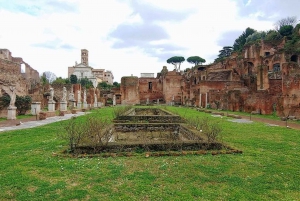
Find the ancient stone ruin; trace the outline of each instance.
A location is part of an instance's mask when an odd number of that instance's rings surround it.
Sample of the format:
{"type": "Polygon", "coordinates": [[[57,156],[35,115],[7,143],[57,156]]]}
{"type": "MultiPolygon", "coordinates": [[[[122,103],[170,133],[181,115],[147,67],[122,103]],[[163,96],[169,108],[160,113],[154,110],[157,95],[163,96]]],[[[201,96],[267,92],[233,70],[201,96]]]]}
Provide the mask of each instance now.
{"type": "Polygon", "coordinates": [[[141,77],[131,76],[122,77],[120,91],[116,92],[117,100],[123,104],[145,104],[150,105],[158,102],[160,103],[191,106],[237,111],[252,112],[262,114],[270,114],[274,113],[280,116],[293,116],[300,117],[300,61],[298,52],[287,52],[283,51],[286,40],[284,37],[281,41],[275,44],[261,40],[258,44],[246,45],[240,54],[234,53],[225,60],[207,65],[199,65],[194,67],[186,72],[176,72],[176,70],[170,71],[164,66],[162,70],[155,78],[153,74],[142,74],[141,77]]]}

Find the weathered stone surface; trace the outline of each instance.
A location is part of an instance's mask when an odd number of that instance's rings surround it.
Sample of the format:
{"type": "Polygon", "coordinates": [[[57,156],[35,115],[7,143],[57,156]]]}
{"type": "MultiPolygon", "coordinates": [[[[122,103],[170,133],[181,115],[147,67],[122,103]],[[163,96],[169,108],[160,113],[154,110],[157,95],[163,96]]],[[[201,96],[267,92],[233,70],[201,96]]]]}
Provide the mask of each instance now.
{"type": "Polygon", "coordinates": [[[39,120],[43,120],[47,118],[47,113],[45,112],[40,112],[39,115],[39,120]]]}

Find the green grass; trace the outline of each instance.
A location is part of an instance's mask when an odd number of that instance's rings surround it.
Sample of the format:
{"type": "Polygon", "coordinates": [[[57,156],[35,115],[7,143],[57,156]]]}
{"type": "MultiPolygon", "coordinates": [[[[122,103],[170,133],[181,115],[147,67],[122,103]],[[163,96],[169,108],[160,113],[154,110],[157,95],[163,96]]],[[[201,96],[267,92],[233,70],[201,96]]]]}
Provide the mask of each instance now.
{"type": "MultiPolygon", "coordinates": [[[[132,157],[102,158],[80,158],[62,157],[60,153],[68,148],[66,142],[56,137],[61,123],[55,123],[36,128],[0,133],[0,200],[149,200],[298,200],[300,196],[299,188],[300,184],[300,159],[299,155],[300,147],[299,131],[280,127],[270,127],[261,123],[239,124],[227,121],[226,117],[221,119],[211,117],[209,114],[186,108],[166,107],[172,111],[185,117],[208,116],[211,120],[223,124],[222,141],[227,144],[243,151],[243,154],[231,155],[190,155],[175,157],[151,157],[147,158],[143,155],[132,157]]],[[[109,107],[92,113],[92,115],[100,115],[104,118],[112,118],[113,108],[109,107]]]]}
{"type": "MultiPolygon", "coordinates": [[[[210,109],[206,109],[204,110],[209,110],[215,112],[223,112],[225,114],[233,114],[237,115],[248,116],[250,118],[250,113],[248,112],[233,111],[227,110],[218,110],[210,109]]],[[[280,117],[276,115],[270,114],[263,114],[265,115],[259,114],[252,114],[251,116],[254,117],[269,119],[274,120],[280,120],[280,117]]],[[[300,123],[299,121],[294,121],[292,122],[300,123]]]]}
{"type": "MultiPolygon", "coordinates": [[[[34,116],[35,115],[27,114],[25,115],[17,115],[16,118],[19,119],[24,119],[29,118],[34,116]]],[[[8,119],[4,117],[2,117],[1,116],[0,121],[5,121],[8,119]]]]}

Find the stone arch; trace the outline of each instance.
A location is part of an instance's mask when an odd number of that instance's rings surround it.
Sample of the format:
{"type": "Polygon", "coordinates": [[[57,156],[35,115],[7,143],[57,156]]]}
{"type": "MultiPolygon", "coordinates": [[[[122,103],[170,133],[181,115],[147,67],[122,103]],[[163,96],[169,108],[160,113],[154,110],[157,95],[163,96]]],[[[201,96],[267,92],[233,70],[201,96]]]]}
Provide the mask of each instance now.
{"type": "Polygon", "coordinates": [[[298,64],[298,56],[296,55],[292,55],[290,59],[292,62],[297,62],[298,64]]]}

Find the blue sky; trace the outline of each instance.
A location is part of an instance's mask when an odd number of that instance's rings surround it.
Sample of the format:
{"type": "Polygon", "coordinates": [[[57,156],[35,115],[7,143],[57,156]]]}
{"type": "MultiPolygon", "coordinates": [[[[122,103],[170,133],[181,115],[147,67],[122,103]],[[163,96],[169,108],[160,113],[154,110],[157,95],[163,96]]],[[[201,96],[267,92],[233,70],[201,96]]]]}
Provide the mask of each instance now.
{"type": "MultiPolygon", "coordinates": [[[[61,77],[67,77],[67,67],[75,65],[75,61],[80,62],[80,49],[89,49],[89,64],[94,68],[103,68],[112,71],[115,77],[115,81],[120,82],[121,77],[131,75],[140,76],[140,73],[155,73],[160,72],[163,66],[167,66],[169,70],[173,70],[173,66],[165,62],[170,56],[200,56],[210,63],[216,58],[220,49],[224,46],[231,46],[237,38],[248,26],[262,32],[274,28],[273,24],[278,20],[290,16],[295,16],[300,19],[299,13],[300,1],[296,0],[187,0],[135,0],[111,0],[107,1],[87,0],[0,0],[0,22],[1,26],[0,39],[0,48],[10,49],[14,57],[21,57],[41,74],[45,71],[50,71],[61,77]]],[[[181,66],[182,70],[193,65],[185,62],[181,66]]]]}

